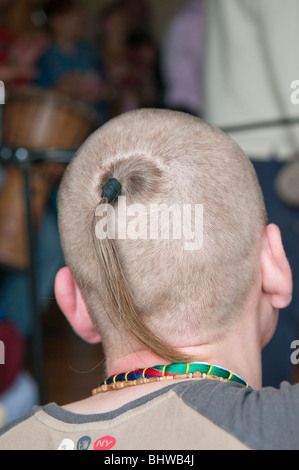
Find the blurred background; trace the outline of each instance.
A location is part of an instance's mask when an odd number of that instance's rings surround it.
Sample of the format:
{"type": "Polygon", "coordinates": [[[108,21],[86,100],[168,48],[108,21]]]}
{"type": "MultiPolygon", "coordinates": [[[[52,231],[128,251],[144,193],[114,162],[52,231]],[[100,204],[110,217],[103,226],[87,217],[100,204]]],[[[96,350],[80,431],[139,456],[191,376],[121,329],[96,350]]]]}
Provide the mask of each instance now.
{"type": "Polygon", "coordinates": [[[249,0],[174,0],[162,2],[158,0],[0,0],[0,79],[5,83],[6,101],[1,107],[0,180],[0,340],[5,346],[5,364],[0,364],[0,426],[22,415],[34,405],[53,401],[60,405],[84,398],[106,377],[101,346],[88,346],[71,330],[56,304],[53,288],[56,273],[64,264],[58,235],[56,197],[60,179],[74,152],[91,132],[111,118],[129,110],[145,107],[168,108],[183,111],[203,118],[228,132],[241,146],[252,161],[261,183],[270,221],[279,224],[294,276],[294,295],[292,303],[281,315],[276,335],[264,353],[264,384],[277,387],[282,380],[299,381],[291,344],[298,336],[299,229],[298,108],[291,99],[293,81],[299,78],[299,0],[249,0]]]}

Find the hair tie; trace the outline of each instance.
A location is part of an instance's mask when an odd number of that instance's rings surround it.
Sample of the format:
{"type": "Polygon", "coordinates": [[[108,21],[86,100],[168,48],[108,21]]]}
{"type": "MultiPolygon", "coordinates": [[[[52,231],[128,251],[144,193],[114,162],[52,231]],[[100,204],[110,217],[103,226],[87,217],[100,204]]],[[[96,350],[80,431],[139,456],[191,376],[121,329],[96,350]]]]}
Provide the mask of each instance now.
{"type": "Polygon", "coordinates": [[[102,188],[102,192],[101,197],[103,198],[107,198],[109,203],[112,203],[118,197],[121,192],[122,187],[120,183],[117,179],[113,178],[112,178],[107,181],[107,182],[102,188]]]}

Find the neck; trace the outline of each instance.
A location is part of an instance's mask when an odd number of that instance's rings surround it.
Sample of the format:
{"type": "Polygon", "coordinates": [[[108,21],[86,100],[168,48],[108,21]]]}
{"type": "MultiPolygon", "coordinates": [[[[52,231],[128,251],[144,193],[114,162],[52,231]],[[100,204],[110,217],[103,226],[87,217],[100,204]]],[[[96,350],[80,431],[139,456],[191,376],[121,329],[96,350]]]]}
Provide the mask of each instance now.
{"type": "MultiPolygon", "coordinates": [[[[196,362],[204,362],[226,368],[242,377],[249,385],[255,389],[261,388],[262,384],[261,352],[259,347],[254,347],[253,343],[249,341],[245,341],[244,335],[239,335],[239,338],[222,341],[214,344],[205,344],[175,348],[193,357],[196,362]]],[[[147,350],[140,350],[124,356],[115,361],[107,362],[107,372],[108,376],[134,370],[140,368],[152,367],[156,365],[167,364],[164,360],[147,350]]]]}
{"type": "MultiPolygon", "coordinates": [[[[219,341],[201,343],[197,341],[190,342],[181,347],[175,347],[178,351],[183,352],[195,358],[194,361],[199,362],[204,362],[226,368],[242,377],[249,385],[255,389],[260,389],[262,385],[262,376],[261,353],[262,349],[265,345],[263,341],[263,334],[260,323],[262,314],[265,310],[266,306],[263,302],[263,297],[253,296],[244,309],[244,310],[228,329],[228,333],[223,335],[219,341]]],[[[156,365],[165,364],[165,361],[149,351],[140,349],[135,352],[112,357],[108,355],[106,364],[108,376],[134,370],[138,368],[152,367],[156,365]]]]}

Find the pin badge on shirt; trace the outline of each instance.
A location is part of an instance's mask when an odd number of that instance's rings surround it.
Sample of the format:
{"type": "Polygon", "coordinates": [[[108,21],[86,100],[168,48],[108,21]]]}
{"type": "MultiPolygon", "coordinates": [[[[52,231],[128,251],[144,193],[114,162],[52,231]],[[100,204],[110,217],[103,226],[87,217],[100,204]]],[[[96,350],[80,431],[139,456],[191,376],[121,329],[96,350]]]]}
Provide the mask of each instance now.
{"type": "Polygon", "coordinates": [[[80,438],[77,443],[77,450],[88,450],[89,447],[91,443],[91,438],[88,436],[84,436],[80,438]]]}
{"type": "Polygon", "coordinates": [[[93,448],[95,450],[108,450],[112,449],[115,445],[116,444],[116,440],[114,437],[110,436],[106,436],[102,437],[95,442],[93,448]]]}
{"type": "Polygon", "coordinates": [[[70,439],[63,439],[59,446],[57,450],[74,450],[75,444],[74,446],[74,442],[70,439]]]}

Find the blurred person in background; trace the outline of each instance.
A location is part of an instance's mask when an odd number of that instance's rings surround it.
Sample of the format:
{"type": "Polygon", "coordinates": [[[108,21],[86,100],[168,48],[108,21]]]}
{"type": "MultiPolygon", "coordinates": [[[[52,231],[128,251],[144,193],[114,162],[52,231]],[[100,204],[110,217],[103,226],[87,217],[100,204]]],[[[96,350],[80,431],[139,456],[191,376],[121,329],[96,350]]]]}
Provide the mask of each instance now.
{"type": "Polygon", "coordinates": [[[36,78],[37,72],[35,64],[38,59],[44,51],[48,43],[48,37],[46,33],[41,31],[34,31],[22,34],[15,33],[11,27],[10,22],[10,14],[12,10],[16,5],[15,0],[0,0],[0,79],[4,82],[7,87],[16,86],[29,83],[36,78]]]}
{"type": "Polygon", "coordinates": [[[203,104],[203,76],[204,42],[205,4],[205,0],[187,0],[183,7],[175,16],[171,21],[164,38],[161,56],[161,67],[164,86],[164,103],[167,108],[184,111],[199,116],[202,114],[203,104]]]}
{"type": "Polygon", "coordinates": [[[109,116],[111,117],[121,113],[122,109],[123,91],[122,85],[126,78],[128,71],[128,64],[126,52],[126,43],[129,32],[129,21],[128,14],[122,2],[116,1],[106,6],[100,10],[97,31],[97,41],[100,57],[102,58],[106,79],[109,86],[109,116]]]}
{"type": "Polygon", "coordinates": [[[48,0],[45,5],[44,9],[47,19],[47,25],[51,38],[51,42],[48,48],[37,63],[38,72],[38,76],[34,83],[44,88],[54,89],[59,92],[72,98],[85,101],[94,106],[98,109],[100,114],[99,121],[103,123],[106,119],[105,101],[106,89],[103,72],[103,68],[100,60],[98,52],[92,43],[84,39],[84,18],[83,13],[74,0],[48,0]]]}
{"type": "Polygon", "coordinates": [[[163,85],[159,65],[159,51],[150,33],[136,30],[129,35],[127,42],[128,72],[126,85],[127,87],[127,93],[124,111],[128,111],[134,109],[149,107],[162,107],[163,85]]]}
{"type": "Polygon", "coordinates": [[[158,67],[158,51],[151,34],[149,26],[147,5],[144,1],[140,3],[129,2],[121,0],[107,5],[99,12],[98,41],[100,56],[103,61],[109,92],[109,112],[110,118],[124,112],[142,107],[159,106],[161,84],[158,67]]]}
{"type": "Polygon", "coordinates": [[[152,18],[151,9],[148,0],[121,0],[128,14],[129,22],[129,27],[131,32],[138,31],[143,31],[149,34],[153,33],[152,32],[152,18]]]}

